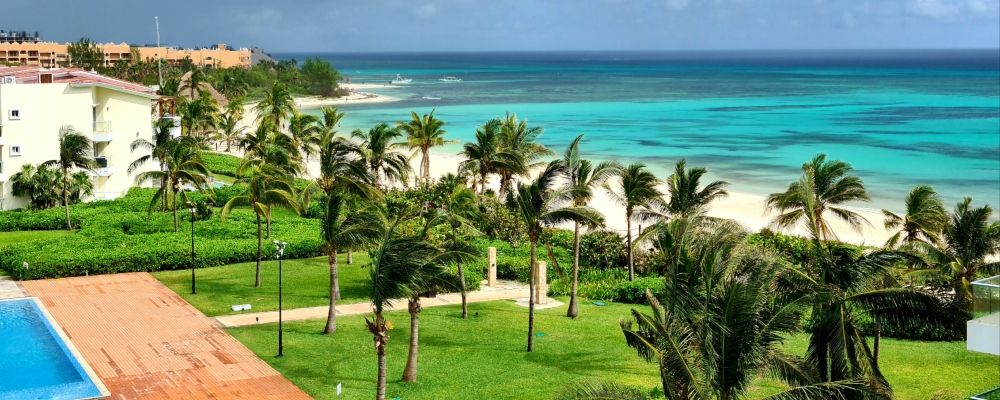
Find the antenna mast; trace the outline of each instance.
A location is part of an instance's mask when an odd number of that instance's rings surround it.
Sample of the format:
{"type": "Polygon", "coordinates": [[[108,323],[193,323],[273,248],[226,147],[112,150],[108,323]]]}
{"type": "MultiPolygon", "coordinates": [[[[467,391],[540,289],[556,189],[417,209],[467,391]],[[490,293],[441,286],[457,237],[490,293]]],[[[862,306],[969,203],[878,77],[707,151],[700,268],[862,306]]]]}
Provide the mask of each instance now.
{"type": "Polygon", "coordinates": [[[161,91],[163,86],[162,73],[162,55],[159,54],[160,49],[160,36],[159,29],[158,16],[154,16],[154,18],[156,29],[157,51],[156,53],[157,55],[158,83],[160,87],[161,91]]]}

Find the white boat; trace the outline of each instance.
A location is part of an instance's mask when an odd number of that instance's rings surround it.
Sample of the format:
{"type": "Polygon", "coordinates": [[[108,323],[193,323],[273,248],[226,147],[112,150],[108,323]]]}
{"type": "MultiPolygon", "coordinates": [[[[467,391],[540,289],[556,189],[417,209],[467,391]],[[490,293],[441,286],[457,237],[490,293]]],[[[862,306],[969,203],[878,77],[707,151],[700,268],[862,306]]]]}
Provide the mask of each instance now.
{"type": "Polygon", "coordinates": [[[408,84],[412,82],[412,78],[403,78],[401,75],[397,74],[395,78],[391,81],[391,84],[408,84]]]}
{"type": "Polygon", "coordinates": [[[439,100],[442,98],[438,97],[428,96],[423,96],[422,99],[429,100],[439,100]]]}
{"type": "Polygon", "coordinates": [[[459,82],[463,81],[460,78],[452,76],[445,76],[447,77],[440,78],[439,81],[443,82],[447,82],[452,83],[459,82]]]}

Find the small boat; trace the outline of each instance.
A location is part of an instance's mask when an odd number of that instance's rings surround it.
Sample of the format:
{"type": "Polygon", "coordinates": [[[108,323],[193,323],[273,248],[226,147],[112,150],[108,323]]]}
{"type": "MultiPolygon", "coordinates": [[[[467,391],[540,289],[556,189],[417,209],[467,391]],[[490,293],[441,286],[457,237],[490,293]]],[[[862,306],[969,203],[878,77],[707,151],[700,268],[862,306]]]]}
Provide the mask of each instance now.
{"type": "Polygon", "coordinates": [[[391,80],[391,84],[408,84],[412,82],[412,78],[404,78],[399,74],[397,74],[395,78],[391,80]]]}
{"type": "Polygon", "coordinates": [[[438,100],[442,99],[440,97],[424,96],[423,95],[422,99],[429,100],[438,100]]]}
{"type": "Polygon", "coordinates": [[[440,78],[439,81],[443,82],[454,83],[460,82],[462,81],[460,78],[452,76],[445,76],[447,77],[440,78]]]}

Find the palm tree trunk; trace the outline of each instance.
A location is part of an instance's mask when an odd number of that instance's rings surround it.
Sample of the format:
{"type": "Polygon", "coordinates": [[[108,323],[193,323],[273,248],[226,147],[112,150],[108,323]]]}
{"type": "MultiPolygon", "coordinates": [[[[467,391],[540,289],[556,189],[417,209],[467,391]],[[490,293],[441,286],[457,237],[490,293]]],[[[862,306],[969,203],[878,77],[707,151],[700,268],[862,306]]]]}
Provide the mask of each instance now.
{"type": "Polygon", "coordinates": [[[348,249],[347,252],[347,263],[348,265],[352,265],[353,263],[353,251],[350,249],[348,249]]]}
{"type": "Polygon", "coordinates": [[[336,330],[336,302],[339,298],[339,279],[337,255],[337,251],[335,247],[331,247],[328,251],[328,257],[330,281],[329,301],[328,318],[323,333],[328,334],[334,333],[336,330]]]}
{"type": "Polygon", "coordinates": [[[255,280],[254,287],[258,289],[261,285],[261,270],[262,248],[262,229],[261,218],[260,214],[256,214],[257,238],[257,254],[255,274],[255,280]]]}
{"type": "Polygon", "coordinates": [[[579,254],[580,244],[579,223],[574,221],[573,263],[573,266],[571,288],[571,294],[567,312],[567,316],[574,319],[578,317],[578,301],[577,297],[579,269],[579,254]]]}
{"type": "Polygon", "coordinates": [[[628,280],[633,282],[634,278],[633,253],[632,235],[631,228],[631,212],[628,212],[626,216],[627,228],[627,244],[626,242],[627,250],[628,279],[628,280]]]}
{"type": "Polygon", "coordinates": [[[177,190],[176,185],[172,194],[172,203],[171,207],[172,211],[173,221],[174,232],[178,232],[179,228],[178,222],[177,207],[177,190]]]}
{"type": "Polygon", "coordinates": [[[533,341],[534,331],[533,327],[534,321],[534,303],[535,281],[535,267],[537,256],[537,238],[532,237],[530,241],[530,256],[529,279],[529,304],[528,327],[527,348],[527,352],[531,352],[533,349],[533,341]]]}
{"type": "Polygon", "coordinates": [[[429,183],[430,179],[430,171],[429,173],[430,160],[429,147],[424,147],[422,150],[423,155],[421,165],[421,169],[422,177],[425,183],[429,183]]]}
{"type": "Polygon", "coordinates": [[[271,237],[271,209],[270,205],[267,205],[266,210],[266,236],[269,240],[271,237]]]}
{"type": "MultiPolygon", "coordinates": [[[[385,352],[387,337],[386,333],[382,327],[377,327],[375,342],[378,363],[377,374],[377,385],[376,400],[385,400],[386,380],[386,356],[385,352]]],[[[380,316],[376,316],[376,321],[380,320],[380,316]]]]}
{"type": "Polygon", "coordinates": [[[63,202],[65,210],[65,214],[67,225],[67,230],[72,230],[72,225],[70,215],[69,203],[68,188],[68,181],[67,174],[68,172],[66,168],[63,168],[63,202]]]}
{"type": "Polygon", "coordinates": [[[467,320],[468,316],[467,293],[465,278],[464,269],[460,263],[457,264],[458,273],[458,277],[460,281],[460,290],[462,306],[462,318],[467,320]]]}
{"type": "Polygon", "coordinates": [[[417,367],[419,344],[419,314],[421,309],[419,296],[412,296],[408,302],[408,309],[410,316],[410,331],[409,352],[406,365],[403,373],[402,380],[409,382],[416,382],[417,378],[417,367]]]}

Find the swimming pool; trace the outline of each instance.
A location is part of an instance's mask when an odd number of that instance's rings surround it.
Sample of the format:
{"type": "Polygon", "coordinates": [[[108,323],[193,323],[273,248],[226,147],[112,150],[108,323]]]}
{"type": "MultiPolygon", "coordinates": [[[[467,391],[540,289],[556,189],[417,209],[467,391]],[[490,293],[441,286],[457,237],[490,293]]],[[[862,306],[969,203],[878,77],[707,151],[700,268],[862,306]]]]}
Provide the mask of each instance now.
{"type": "Polygon", "coordinates": [[[72,399],[90,399],[106,397],[108,393],[93,374],[79,361],[75,351],[61,335],[37,300],[33,298],[0,301],[0,400],[17,399],[49,399],[53,400],[72,399]]]}

